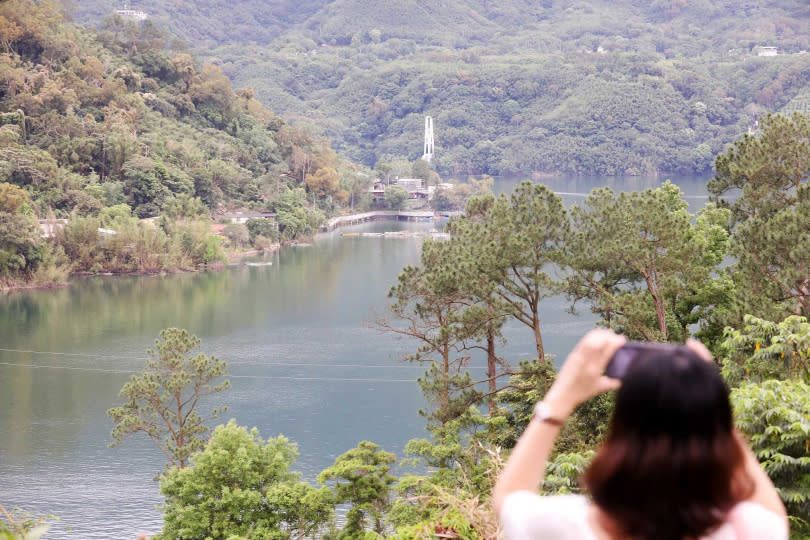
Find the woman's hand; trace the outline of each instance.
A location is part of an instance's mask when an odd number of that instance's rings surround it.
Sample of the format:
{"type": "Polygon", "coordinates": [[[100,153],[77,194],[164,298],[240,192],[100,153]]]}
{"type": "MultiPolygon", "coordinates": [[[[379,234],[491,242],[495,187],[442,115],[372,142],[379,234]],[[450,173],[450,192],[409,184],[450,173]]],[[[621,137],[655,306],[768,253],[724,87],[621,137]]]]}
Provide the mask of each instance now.
{"type": "Polygon", "coordinates": [[[713,358],[711,353],[707,347],[701,342],[697,340],[692,338],[687,338],[685,345],[700,358],[708,362],[713,362],[713,358]]]}
{"type": "Polygon", "coordinates": [[[581,339],[567,358],[550,390],[543,400],[550,405],[554,418],[564,418],[571,414],[577,406],[598,394],[619,388],[620,381],[603,375],[608,363],[616,351],[626,342],[626,338],[606,329],[597,329],[589,332],[581,339]]]}

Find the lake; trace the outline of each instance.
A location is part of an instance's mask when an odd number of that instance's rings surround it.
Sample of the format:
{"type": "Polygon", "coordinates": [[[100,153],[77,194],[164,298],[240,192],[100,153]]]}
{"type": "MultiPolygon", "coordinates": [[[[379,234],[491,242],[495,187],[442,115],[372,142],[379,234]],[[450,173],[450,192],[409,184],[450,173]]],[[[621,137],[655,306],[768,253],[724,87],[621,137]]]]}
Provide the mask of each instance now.
{"type": "MultiPolygon", "coordinates": [[[[157,533],[161,528],[160,495],[154,477],[165,465],[164,455],[143,436],[133,435],[116,448],[108,448],[112,425],[105,411],[119,402],[117,393],[132,373],[142,369],[147,350],[162,328],[184,327],[202,339],[202,351],[228,361],[232,388],[220,396],[229,408],[221,420],[235,418],[240,424],[258,428],[264,438],[282,434],[298,444],[300,456],[294,467],[310,482],[339,455],[365,439],[399,455],[408,439],[425,436],[424,421],[416,412],[424,403],[415,379],[423,369],[398,362],[414,345],[371,329],[369,323],[387,308],[386,294],[404,265],[418,262],[421,242],[418,238],[341,238],[340,232],[430,231],[435,223],[373,222],[318,236],[311,245],[286,248],[259,261],[273,264],[261,266],[239,265],[217,272],[163,276],[101,276],[76,279],[65,289],[15,292],[0,299],[0,504],[21,507],[34,513],[60,516],[46,538],[116,539],[134,538],[137,532],[157,533]]],[[[547,350],[562,359],[581,335],[594,326],[595,318],[586,310],[577,316],[568,313],[565,298],[550,298],[543,307],[543,332],[547,350]]],[[[619,191],[658,186],[663,178],[564,178],[543,180],[570,204],[579,203],[591,188],[607,184],[619,191]]],[[[535,346],[530,332],[511,324],[504,330],[509,343],[500,353],[514,364],[532,356],[535,346]]],[[[694,211],[706,203],[705,178],[675,178],[694,211]]],[[[495,190],[509,192],[518,180],[498,180],[495,190]]]]}

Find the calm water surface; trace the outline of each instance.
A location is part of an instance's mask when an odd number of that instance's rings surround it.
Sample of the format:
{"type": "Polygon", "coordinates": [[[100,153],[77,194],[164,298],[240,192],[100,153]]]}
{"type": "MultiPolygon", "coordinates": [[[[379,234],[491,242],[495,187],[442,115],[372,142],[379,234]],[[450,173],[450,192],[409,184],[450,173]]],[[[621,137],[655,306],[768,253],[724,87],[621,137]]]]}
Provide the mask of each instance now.
{"type": "MultiPolygon", "coordinates": [[[[0,299],[0,502],[8,507],[20,506],[36,514],[50,513],[61,518],[46,538],[127,539],[142,531],[154,533],[161,529],[160,497],[154,475],[164,467],[165,458],[145,437],[133,436],[116,448],[108,448],[111,423],[104,412],[118,402],[117,394],[131,372],[142,369],[146,351],[162,328],[173,326],[185,328],[202,338],[203,351],[228,361],[232,388],[221,396],[230,407],[225,416],[249,427],[256,426],[264,437],[282,434],[298,444],[300,456],[294,467],[310,482],[338,456],[362,440],[371,440],[400,455],[407,439],[425,435],[424,422],[416,412],[424,404],[415,380],[422,370],[396,360],[414,349],[413,345],[376,332],[367,324],[386,309],[386,294],[404,265],[418,262],[421,243],[419,239],[345,238],[335,233],[319,236],[311,246],[290,247],[265,259],[269,266],[236,266],[220,272],[153,277],[97,277],[78,279],[63,290],[12,293],[0,299]]],[[[548,350],[562,358],[595,321],[589,313],[570,315],[564,298],[551,298],[544,307],[544,336],[548,350]]],[[[580,202],[591,188],[607,184],[619,191],[656,187],[663,179],[577,179],[544,180],[570,204],[580,202]]],[[[511,362],[531,357],[534,347],[531,335],[521,327],[509,326],[503,355],[511,362]]],[[[693,210],[706,202],[705,178],[676,178],[693,210]]],[[[344,232],[402,230],[429,231],[436,224],[378,222],[340,230],[344,232]]],[[[519,182],[501,180],[495,190],[508,192],[519,182]]]]}

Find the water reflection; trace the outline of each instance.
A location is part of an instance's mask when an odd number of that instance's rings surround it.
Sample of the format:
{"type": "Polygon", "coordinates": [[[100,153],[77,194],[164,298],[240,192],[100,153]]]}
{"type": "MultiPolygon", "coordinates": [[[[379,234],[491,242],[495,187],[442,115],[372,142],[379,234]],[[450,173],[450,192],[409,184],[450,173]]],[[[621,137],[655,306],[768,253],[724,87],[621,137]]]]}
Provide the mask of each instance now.
{"type": "MultiPolygon", "coordinates": [[[[132,371],[140,371],[146,350],[163,327],[185,327],[202,339],[205,351],[230,362],[232,388],[225,397],[232,417],[247,426],[257,426],[264,437],[282,433],[299,444],[300,458],[294,467],[311,480],[340,454],[366,438],[400,454],[406,440],[423,434],[423,421],[416,413],[424,402],[414,381],[420,371],[396,362],[413,347],[367,328],[373,309],[384,311],[387,291],[404,265],[418,261],[421,243],[418,239],[343,238],[337,233],[320,237],[313,245],[286,249],[265,259],[269,266],[238,266],[219,272],[152,277],[138,276],[81,278],[67,288],[53,291],[21,291],[0,298],[0,464],[0,502],[62,517],[48,538],[131,538],[139,530],[155,532],[160,529],[159,494],[152,477],[166,463],[161,453],[146,440],[134,437],[115,450],[107,447],[111,425],[104,412],[117,401],[117,393],[132,371]]],[[[542,309],[546,348],[562,357],[595,320],[587,313],[577,317],[567,314],[565,298],[550,298],[542,309]]],[[[504,330],[508,343],[503,353],[513,364],[534,354],[534,342],[521,326],[509,326],[504,330]]],[[[558,179],[547,181],[569,203],[580,201],[595,184],[586,179],[558,179]]],[[[343,231],[430,230],[434,224],[375,222],[343,231]]],[[[660,180],[625,179],[609,181],[617,188],[658,186],[660,180]]],[[[703,184],[679,182],[689,196],[705,197],[703,184]]]]}
{"type": "MultiPolygon", "coordinates": [[[[404,353],[404,345],[365,327],[373,305],[384,309],[386,293],[402,266],[417,260],[421,243],[415,239],[342,239],[337,233],[321,238],[312,246],[287,249],[266,259],[270,266],[239,266],[220,272],[152,277],[138,276],[81,278],[65,289],[53,291],[22,291],[3,298],[0,302],[0,432],[0,462],[3,468],[0,501],[63,518],[49,538],[129,538],[139,530],[159,530],[159,493],[151,478],[163,467],[164,457],[147,441],[134,438],[115,450],[107,448],[111,425],[104,412],[117,401],[117,393],[132,371],[141,370],[146,351],[162,327],[185,327],[202,338],[205,350],[230,362],[233,389],[224,397],[230,407],[228,415],[249,426],[257,426],[265,437],[283,433],[300,445],[301,457],[295,467],[311,480],[339,454],[365,438],[398,452],[409,438],[422,433],[422,420],[416,415],[423,402],[414,381],[418,371],[399,368],[393,359],[404,353]]],[[[432,224],[373,223],[361,229],[380,231],[404,228],[432,228],[432,224]]]]}

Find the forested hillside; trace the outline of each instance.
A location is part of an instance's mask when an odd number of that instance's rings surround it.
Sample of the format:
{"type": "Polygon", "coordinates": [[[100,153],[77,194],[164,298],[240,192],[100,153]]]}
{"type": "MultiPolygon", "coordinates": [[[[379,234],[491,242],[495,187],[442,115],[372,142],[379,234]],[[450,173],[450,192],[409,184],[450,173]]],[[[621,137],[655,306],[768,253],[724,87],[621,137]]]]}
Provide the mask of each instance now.
{"type": "MultiPolygon", "coordinates": [[[[436,166],[443,174],[545,172],[549,173],[636,174],[663,172],[704,172],[710,169],[713,157],[766,113],[805,107],[809,96],[810,55],[797,54],[810,48],[810,9],[805,2],[670,0],[647,2],[624,0],[614,2],[526,1],[363,2],[350,0],[263,3],[256,0],[161,3],[154,0],[140,0],[131,7],[146,11],[157,26],[165,25],[242,86],[252,86],[259,100],[286,119],[313,119],[341,152],[370,166],[379,160],[420,157],[423,116],[430,113],[436,119],[436,166]],[[760,46],[778,47],[777,57],[757,57],[760,46]]],[[[118,6],[107,0],[92,0],[76,6],[76,20],[90,24],[118,6]]]]}
{"type": "MultiPolygon", "coordinates": [[[[348,201],[352,190],[364,191],[367,181],[360,178],[354,165],[339,159],[326,140],[289,125],[258,102],[250,89],[234,90],[228,77],[214,64],[200,64],[157,25],[108,18],[98,29],[86,29],[64,22],[54,3],[10,0],[0,5],[0,158],[0,286],[18,279],[48,282],[68,271],[160,271],[206,265],[221,258],[218,239],[210,236],[211,219],[225,211],[245,209],[277,212],[281,241],[313,232],[325,215],[348,201]],[[37,219],[69,219],[67,226],[49,232],[56,242],[41,240],[37,219]],[[137,219],[160,217],[159,228],[137,219]]],[[[230,231],[229,242],[242,245],[263,235],[266,246],[277,234],[267,227],[230,231]]]]}

